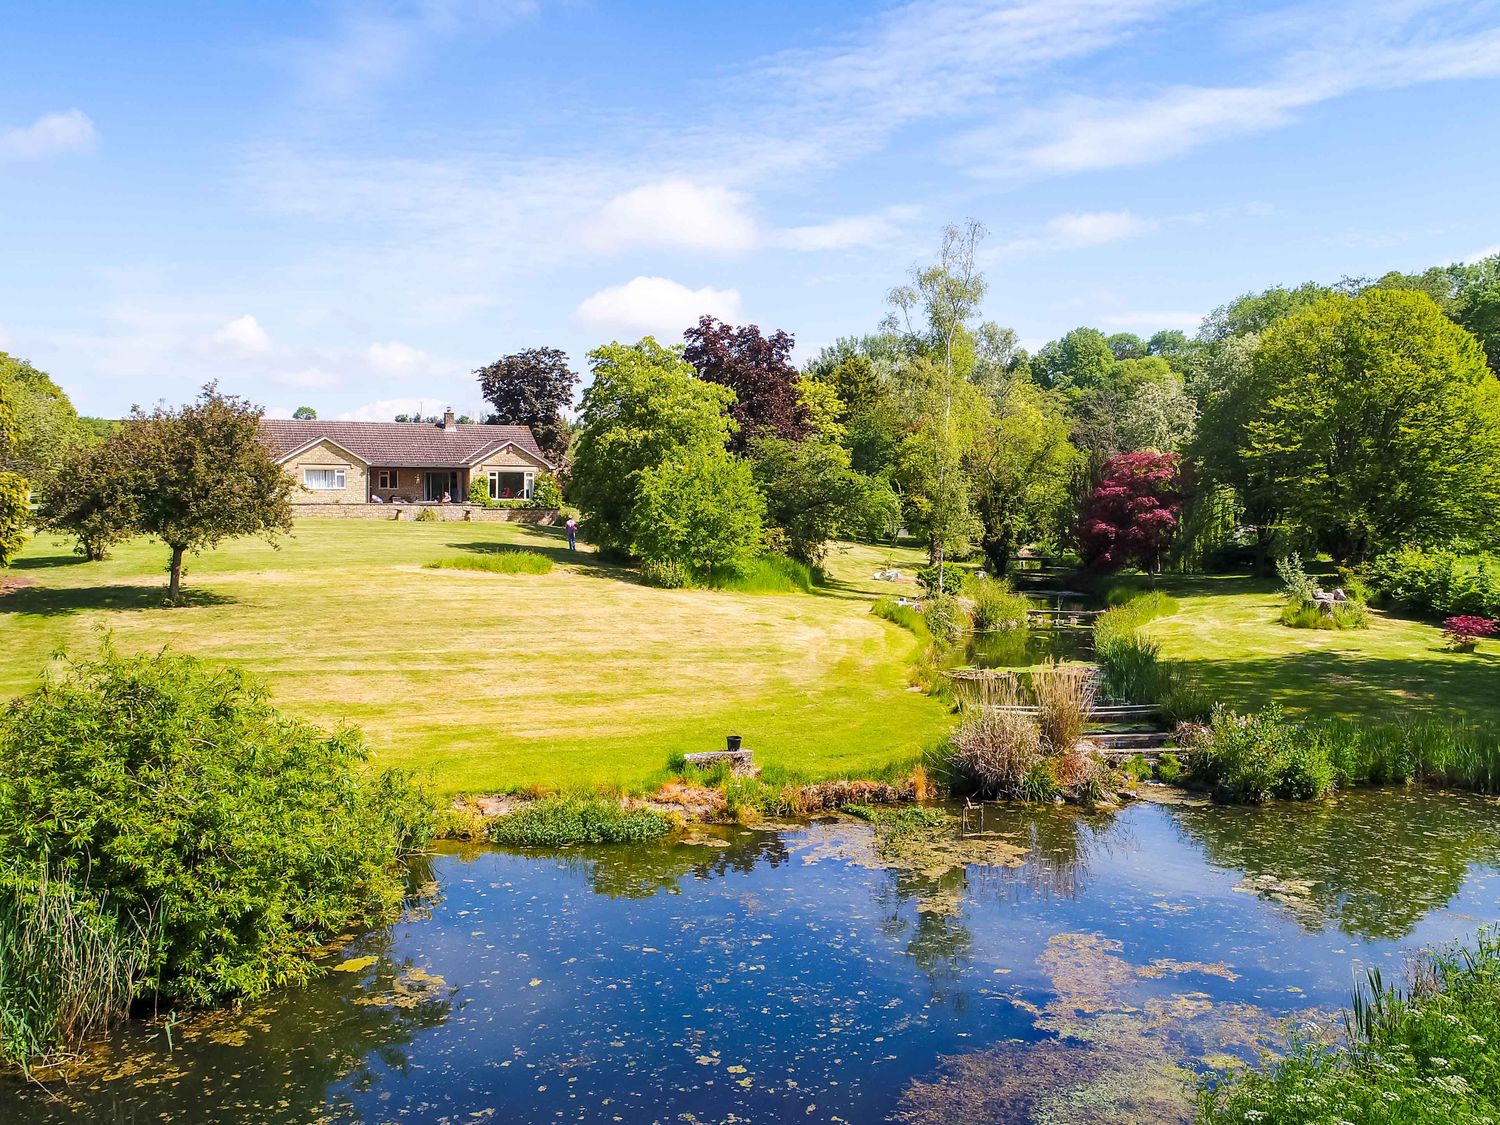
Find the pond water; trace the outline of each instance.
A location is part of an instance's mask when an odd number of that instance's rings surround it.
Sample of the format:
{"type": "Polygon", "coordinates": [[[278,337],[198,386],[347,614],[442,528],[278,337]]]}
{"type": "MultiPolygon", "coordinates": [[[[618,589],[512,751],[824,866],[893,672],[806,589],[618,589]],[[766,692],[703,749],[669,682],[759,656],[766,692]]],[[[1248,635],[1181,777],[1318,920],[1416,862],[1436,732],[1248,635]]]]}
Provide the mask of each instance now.
{"type": "Polygon", "coordinates": [[[961,648],[955,652],[955,666],[991,669],[1024,668],[1047,661],[1090,660],[1093,656],[1092,630],[1086,627],[1057,626],[1025,629],[981,631],[968,634],[961,648]]]}
{"type": "Polygon", "coordinates": [[[585,1122],[1165,1121],[1188,1114],[1193,1075],[1275,1038],[1281,1021],[1338,1008],[1367,965],[1397,977],[1405,950],[1466,935],[1499,915],[1500,805],[1471,797],[1388,790],[1353,794],[1320,804],[1244,809],[1137,803],[1113,814],[1006,808],[987,809],[980,834],[889,850],[865,824],[842,816],[806,824],[700,832],[687,842],[537,855],[446,846],[420,874],[434,885],[424,907],[388,930],[354,938],[334,956],[341,970],[271,1001],[165,1028],[139,1023],[50,1089],[0,1084],[0,1122],[585,1122]]]}

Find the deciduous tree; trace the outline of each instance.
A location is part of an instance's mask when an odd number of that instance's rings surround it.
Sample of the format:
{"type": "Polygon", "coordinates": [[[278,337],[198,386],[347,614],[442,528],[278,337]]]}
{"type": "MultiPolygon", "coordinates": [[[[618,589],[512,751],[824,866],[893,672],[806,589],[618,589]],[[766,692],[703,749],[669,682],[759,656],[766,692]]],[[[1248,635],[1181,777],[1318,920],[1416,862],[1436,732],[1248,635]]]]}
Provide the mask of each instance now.
{"type": "Polygon", "coordinates": [[[482,395],[495,410],[487,422],[529,426],[544,454],[556,465],[567,455],[570,432],[564,411],[572,405],[573,392],[580,378],[572,369],[567,354],[557,348],[532,348],[506,356],[476,371],[482,395]]]}
{"type": "Polygon", "coordinates": [[[1477,340],[1445,316],[1425,291],[1375,289],[1356,297],[1332,294],[1266,330],[1254,354],[1240,455],[1273,499],[1273,506],[1299,537],[1346,560],[1358,560],[1407,541],[1432,542],[1463,540],[1491,546],[1500,532],[1500,384],[1489,371],[1477,340]]]}
{"type": "Polygon", "coordinates": [[[779,330],[766,337],[756,325],[733,327],[710,316],[701,317],[697,326],[686,330],[683,356],[701,379],[731,389],[736,399],[729,411],[738,428],[729,441],[731,450],[742,453],[755,438],[768,435],[797,440],[809,433],[810,420],[799,390],[799,373],[789,360],[795,343],[792,336],[779,330]]]}
{"type": "Polygon", "coordinates": [[[1157,571],[1176,534],[1185,497],[1182,485],[1180,459],[1176,454],[1133,452],[1110,458],[1105,464],[1103,477],[1083,505],[1077,535],[1084,562],[1093,569],[1109,572],[1134,563],[1151,572],[1157,571]]]}
{"type": "Polygon", "coordinates": [[[580,416],[581,425],[573,452],[571,496],[585,515],[585,529],[592,541],[606,548],[629,552],[637,540],[635,514],[642,474],[681,453],[724,447],[734,429],[727,411],[735,399],[730,389],[698,379],[677,348],[664,347],[648,336],[635,344],[611,343],[588,353],[594,380],[584,393],[580,416]]]}
{"type": "Polygon", "coordinates": [[[678,452],[666,461],[641,471],[632,522],[632,553],[655,562],[677,562],[693,570],[710,572],[752,557],[761,546],[765,503],[752,478],[749,465],[720,446],[699,446],[678,452]]]}
{"type": "Polygon", "coordinates": [[[294,482],[273,459],[258,433],[262,410],[237,397],[221,394],[211,382],[195,402],[175,410],[159,406],[148,413],[136,407],[114,436],[116,464],[133,507],[131,519],[136,531],[161,539],[171,550],[168,596],[175,603],[180,597],[183,558],[187,552],[209,549],[228,539],[258,534],[274,542],[278,533],[290,531],[292,519],[289,497],[294,482]]]}

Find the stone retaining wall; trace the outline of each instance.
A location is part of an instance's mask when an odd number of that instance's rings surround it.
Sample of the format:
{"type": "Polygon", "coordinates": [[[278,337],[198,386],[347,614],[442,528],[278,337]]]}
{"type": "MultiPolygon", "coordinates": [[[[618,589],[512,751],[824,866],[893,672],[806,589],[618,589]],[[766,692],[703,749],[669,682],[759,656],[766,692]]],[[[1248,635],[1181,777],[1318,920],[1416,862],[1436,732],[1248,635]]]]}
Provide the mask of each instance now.
{"type": "Polygon", "coordinates": [[[492,509],[464,503],[446,504],[379,504],[357,503],[347,504],[293,503],[294,516],[305,519],[379,519],[412,522],[423,511],[432,511],[438,520],[464,522],[515,522],[550,525],[561,522],[557,509],[492,509]]]}

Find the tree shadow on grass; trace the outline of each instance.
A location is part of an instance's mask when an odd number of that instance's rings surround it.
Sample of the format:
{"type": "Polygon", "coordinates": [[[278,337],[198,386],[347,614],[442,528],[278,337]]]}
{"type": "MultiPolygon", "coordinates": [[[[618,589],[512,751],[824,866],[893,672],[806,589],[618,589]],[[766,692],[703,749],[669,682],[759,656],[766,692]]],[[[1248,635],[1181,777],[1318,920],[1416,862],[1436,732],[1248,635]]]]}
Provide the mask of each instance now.
{"type": "Polygon", "coordinates": [[[237,599],[211,590],[188,587],[182,591],[180,600],[175,607],[168,602],[165,586],[124,585],[70,588],[57,588],[31,585],[14,588],[0,596],[0,615],[63,616],[89,610],[131,611],[173,608],[208,607],[235,604],[237,599]]]}
{"type": "Polygon", "coordinates": [[[57,568],[81,564],[87,561],[82,555],[74,554],[26,557],[14,560],[8,566],[13,570],[23,570],[57,568]]]}
{"type": "Polygon", "coordinates": [[[1203,681],[1215,697],[1238,711],[1258,710],[1273,702],[1315,718],[1390,720],[1424,717],[1492,725],[1500,722],[1500,653],[1479,652],[1460,659],[1432,660],[1364,656],[1352,653],[1311,651],[1257,659],[1185,659],[1181,662],[1203,681]]]}

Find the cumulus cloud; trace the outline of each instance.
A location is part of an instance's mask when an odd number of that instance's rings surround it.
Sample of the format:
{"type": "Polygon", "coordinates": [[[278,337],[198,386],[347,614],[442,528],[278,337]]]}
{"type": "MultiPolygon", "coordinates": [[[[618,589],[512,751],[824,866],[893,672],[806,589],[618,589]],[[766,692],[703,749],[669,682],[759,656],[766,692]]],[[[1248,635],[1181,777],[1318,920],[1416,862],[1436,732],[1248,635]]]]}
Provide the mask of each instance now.
{"type": "Polygon", "coordinates": [[[383,374],[394,376],[411,375],[422,371],[430,366],[430,357],[422,350],[395,341],[371,344],[365,353],[371,367],[383,374]]]}
{"type": "Polygon", "coordinates": [[[86,151],[96,145],[98,134],[92,120],[79,109],[71,109],[64,112],[45,114],[28,126],[0,129],[0,157],[21,160],[38,159],[71,152],[86,151]]]}
{"type": "Polygon", "coordinates": [[[214,343],[224,346],[244,356],[262,354],[270,349],[271,343],[268,335],[252,314],[246,314],[224,324],[212,337],[214,343]]]}
{"type": "Polygon", "coordinates": [[[681,178],[667,178],[632,189],[607,201],[586,231],[586,242],[593,248],[610,251],[634,247],[662,247],[737,253],[753,248],[759,238],[755,221],[747,209],[747,196],[721,185],[700,184],[681,178]]]}
{"type": "Polygon", "coordinates": [[[915,211],[910,208],[892,208],[880,214],[844,217],[817,224],[784,228],[776,233],[774,240],[778,245],[794,250],[808,252],[845,250],[887,242],[899,232],[901,221],[910,219],[915,211]]]}
{"type": "Polygon", "coordinates": [[[992,253],[999,257],[1091,247],[1140,236],[1158,228],[1160,224],[1156,219],[1140,216],[1126,210],[1115,211],[1075,212],[1055,216],[1033,232],[1013,239],[1000,245],[992,253]]]}
{"type": "Polygon", "coordinates": [[[581,302],[575,311],[574,318],[579,324],[592,329],[631,334],[652,334],[663,340],[673,340],[705,314],[730,322],[737,322],[742,315],[741,297],[737,290],[705,287],[694,290],[669,278],[638,276],[624,285],[602,289],[581,302]]]}

